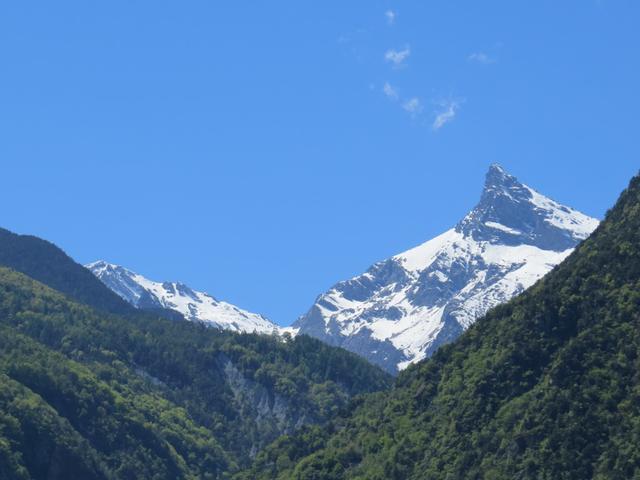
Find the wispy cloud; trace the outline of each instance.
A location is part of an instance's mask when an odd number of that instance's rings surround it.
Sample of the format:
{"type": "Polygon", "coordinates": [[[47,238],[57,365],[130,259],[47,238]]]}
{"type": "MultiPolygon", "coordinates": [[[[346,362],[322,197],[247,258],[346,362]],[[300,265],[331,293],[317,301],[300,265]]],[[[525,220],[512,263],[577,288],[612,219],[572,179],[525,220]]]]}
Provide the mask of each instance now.
{"type": "Polygon", "coordinates": [[[496,59],[491,57],[487,54],[483,52],[474,52],[467,57],[467,60],[472,63],[476,63],[486,65],[496,63],[496,59]]]}
{"type": "Polygon", "coordinates": [[[413,97],[402,103],[402,108],[407,112],[413,117],[415,117],[421,114],[423,110],[423,105],[419,98],[413,97]]]}
{"type": "Polygon", "coordinates": [[[391,49],[387,50],[384,57],[386,61],[392,64],[395,68],[399,68],[405,66],[405,61],[409,57],[411,52],[409,46],[406,46],[403,50],[399,50],[391,49]]]}
{"type": "Polygon", "coordinates": [[[440,108],[436,113],[436,115],[431,128],[435,131],[437,131],[443,127],[444,125],[453,121],[461,105],[462,101],[460,100],[449,99],[438,102],[440,108]]]}
{"type": "Polygon", "coordinates": [[[385,12],[385,16],[389,25],[394,25],[397,17],[397,13],[392,10],[388,10],[385,12]]]}
{"type": "Polygon", "coordinates": [[[387,82],[385,82],[382,89],[384,94],[389,98],[393,100],[398,100],[399,96],[398,91],[387,82]]]}
{"type": "Polygon", "coordinates": [[[412,118],[416,118],[423,112],[424,108],[421,100],[417,97],[413,97],[405,99],[401,97],[400,93],[397,88],[393,87],[389,82],[385,82],[382,88],[382,91],[387,98],[397,104],[406,112],[411,115],[412,118]]]}

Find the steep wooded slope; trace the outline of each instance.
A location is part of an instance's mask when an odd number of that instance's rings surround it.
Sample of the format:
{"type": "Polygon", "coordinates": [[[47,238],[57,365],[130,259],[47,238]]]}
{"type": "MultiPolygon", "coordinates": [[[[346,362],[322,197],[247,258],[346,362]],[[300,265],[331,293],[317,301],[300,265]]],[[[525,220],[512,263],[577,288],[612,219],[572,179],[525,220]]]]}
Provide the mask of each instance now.
{"type": "Polygon", "coordinates": [[[221,332],[188,322],[177,322],[150,315],[117,315],[104,313],[75,302],[18,272],[0,267],[0,471],[2,478],[37,479],[222,478],[247,462],[256,451],[282,433],[291,432],[305,424],[324,422],[347,404],[351,396],[389,386],[390,377],[354,355],[304,336],[284,341],[279,337],[221,332]]]}

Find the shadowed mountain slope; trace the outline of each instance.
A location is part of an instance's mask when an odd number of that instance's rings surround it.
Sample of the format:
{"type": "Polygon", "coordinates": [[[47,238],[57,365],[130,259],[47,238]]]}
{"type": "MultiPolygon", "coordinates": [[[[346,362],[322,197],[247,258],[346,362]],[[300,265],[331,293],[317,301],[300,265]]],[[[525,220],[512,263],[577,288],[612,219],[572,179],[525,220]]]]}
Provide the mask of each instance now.
{"type": "Polygon", "coordinates": [[[113,313],[132,313],[134,309],[100,282],[90,271],[70,258],[65,252],[55,245],[43,239],[29,235],[18,235],[0,227],[0,265],[13,269],[41,282],[79,302],[86,304],[98,309],[113,313]]]}

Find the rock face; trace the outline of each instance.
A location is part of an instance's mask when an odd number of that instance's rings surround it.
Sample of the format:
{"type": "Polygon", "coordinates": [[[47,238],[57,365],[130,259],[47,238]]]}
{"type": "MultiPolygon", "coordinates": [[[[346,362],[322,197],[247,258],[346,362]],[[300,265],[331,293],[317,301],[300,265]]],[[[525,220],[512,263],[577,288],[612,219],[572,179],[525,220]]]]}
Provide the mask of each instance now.
{"type": "Polygon", "coordinates": [[[295,331],[318,338],[332,345],[343,347],[394,373],[417,361],[429,356],[441,345],[451,341],[491,308],[508,300],[530,286],[564,259],[580,241],[586,238],[599,225],[597,220],[545,197],[507,173],[499,165],[492,165],[488,171],[480,202],[455,227],[417,247],[375,264],[363,274],[337,284],[319,297],[309,311],[294,323],[295,331]]]}
{"type": "Polygon", "coordinates": [[[240,332],[253,332],[270,334],[280,330],[278,326],[261,315],[249,312],[226,302],[218,300],[207,293],[196,291],[179,282],[155,282],[144,277],[121,266],[109,263],[101,260],[85,266],[110,289],[134,307],[147,310],[169,310],[181,314],[186,320],[202,322],[210,326],[240,332]]]}

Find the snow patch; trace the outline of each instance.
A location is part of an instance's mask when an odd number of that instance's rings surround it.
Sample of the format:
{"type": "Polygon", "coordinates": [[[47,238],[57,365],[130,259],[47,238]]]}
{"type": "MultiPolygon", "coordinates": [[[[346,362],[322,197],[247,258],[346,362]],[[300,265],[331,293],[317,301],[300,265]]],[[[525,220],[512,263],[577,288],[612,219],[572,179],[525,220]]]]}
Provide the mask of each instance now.
{"type": "Polygon", "coordinates": [[[519,235],[523,233],[522,232],[516,229],[511,228],[496,222],[488,221],[484,223],[486,226],[508,233],[515,235],[519,235]]]}
{"type": "Polygon", "coordinates": [[[541,194],[529,187],[525,186],[531,194],[532,198],[532,203],[541,209],[548,212],[548,216],[545,221],[550,224],[558,228],[572,232],[578,238],[582,240],[588,237],[595,229],[599,225],[599,221],[576,210],[562,205],[541,194]]]}

